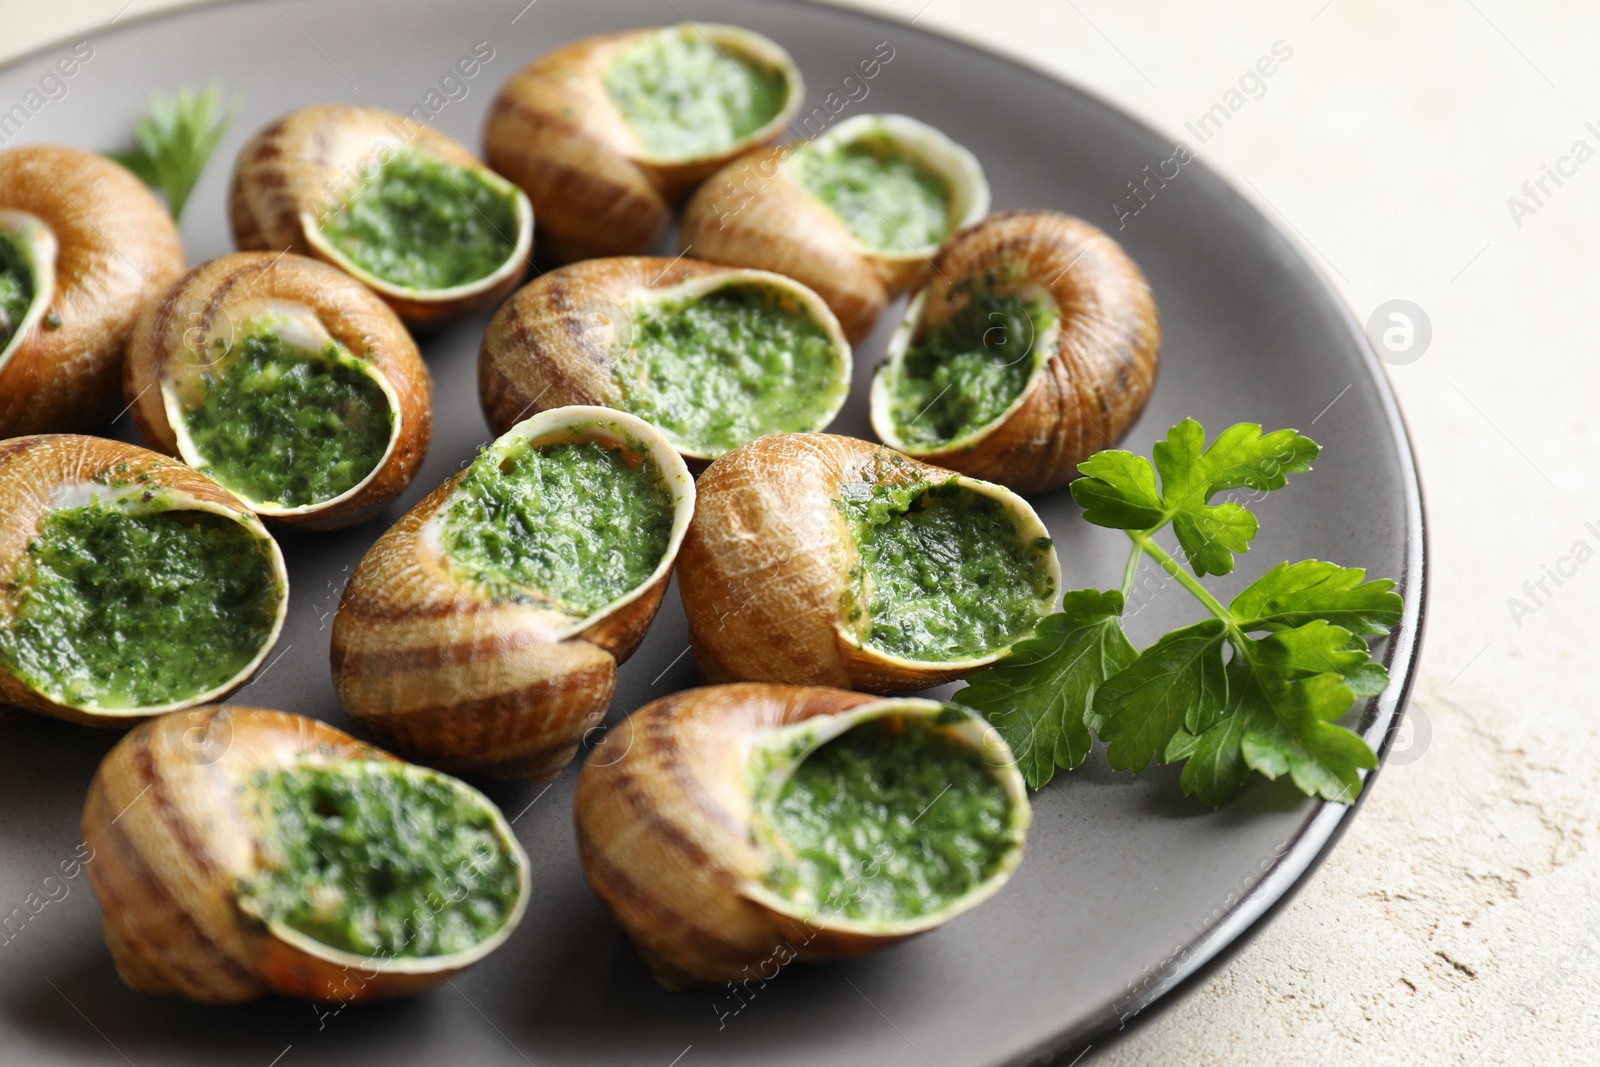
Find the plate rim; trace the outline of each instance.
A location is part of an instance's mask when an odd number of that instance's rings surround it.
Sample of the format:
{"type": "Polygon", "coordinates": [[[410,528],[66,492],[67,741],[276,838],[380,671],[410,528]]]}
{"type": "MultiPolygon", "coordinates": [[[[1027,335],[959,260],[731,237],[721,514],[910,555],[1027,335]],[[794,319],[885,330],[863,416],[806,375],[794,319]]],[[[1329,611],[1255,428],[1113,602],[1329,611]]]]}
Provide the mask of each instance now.
{"type": "MultiPolygon", "coordinates": [[[[1079,1058],[1096,1045],[1106,1049],[1161,1015],[1197,989],[1267,927],[1296,896],[1331,853],[1371,791],[1392,750],[1415,683],[1426,629],[1430,566],[1429,535],[1423,487],[1410,431],[1393,389],[1352,307],[1305,245],[1290,238],[1285,228],[1242,191],[1230,175],[1197,156],[1190,161],[1254,222],[1264,241],[1277,241],[1315,284],[1315,294],[1331,308],[1361,357],[1360,363],[1373,387],[1400,466],[1406,527],[1401,575],[1394,580],[1405,601],[1404,615],[1388,639],[1383,661],[1392,678],[1390,688],[1371,701],[1362,735],[1374,748],[1379,764],[1364,775],[1362,788],[1350,805],[1322,799],[1311,806],[1277,863],[1205,934],[1173,946],[1187,959],[1147,989],[1136,1012],[1119,1017],[1117,996],[1021,1052],[990,1060],[992,1067],[1023,1067],[1075,1052],[1079,1058]]],[[[1015,68],[1072,93],[1118,121],[1161,140],[1170,140],[1166,133],[1098,92],[1021,54],[852,6],[847,0],[767,0],[772,3],[834,11],[971,52],[1015,68]]],[[[77,41],[162,21],[178,21],[196,12],[248,5],[252,0],[202,0],[51,38],[1,63],[2,75],[77,41]]]]}

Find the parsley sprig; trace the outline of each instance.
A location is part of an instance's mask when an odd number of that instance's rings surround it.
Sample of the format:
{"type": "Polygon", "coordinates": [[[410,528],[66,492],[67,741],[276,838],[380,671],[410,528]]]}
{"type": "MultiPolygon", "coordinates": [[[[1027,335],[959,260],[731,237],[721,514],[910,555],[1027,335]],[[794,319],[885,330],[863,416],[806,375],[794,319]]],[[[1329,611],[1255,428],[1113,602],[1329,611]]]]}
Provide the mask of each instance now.
{"type": "Polygon", "coordinates": [[[218,144],[232,122],[237,104],[223,111],[220,88],[214,84],[198,94],[188,87],[181,87],[174,98],[152,95],[149,115],[138,120],[135,125],[136,149],[106,153],[109,157],[122,164],[148,185],[161,191],[174,221],[178,220],[193,188],[218,144]]]}
{"type": "Polygon", "coordinates": [[[1263,434],[1257,424],[1236,424],[1207,445],[1201,424],[1187,418],[1152,448],[1154,462],[1123,450],[1103,450],[1082,463],[1071,491],[1089,523],[1125,531],[1132,543],[1120,591],[1078,590],[1065,593],[1061,611],[1048,617],[1001,662],[973,676],[954,699],[981,712],[1007,739],[1031,788],[1044,787],[1058,768],[1072,769],[1085,760],[1095,735],[1104,741],[1111,768],[1140,772],[1152,762],[1182,763],[1181,788],[1214,808],[1232,799],[1253,771],[1274,779],[1286,774],[1303,793],[1349,803],[1361,788],[1359,770],[1376,767],[1375,754],[1361,737],[1336,723],[1359,697],[1377,696],[1389,684],[1386,670],[1371,659],[1368,639],[1386,635],[1401,617],[1402,601],[1389,579],[1367,581],[1364,570],[1316,560],[1277,564],[1224,605],[1199,579],[1229,574],[1258,531],[1257,517],[1236,498],[1211,503],[1221,493],[1244,488],[1261,494],[1285,487],[1289,474],[1308,471],[1320,448],[1293,429],[1263,434]],[[1203,605],[1210,617],[1167,634],[1142,651],[1135,651],[1120,622],[1141,559],[1148,556],[1203,605]],[[1156,535],[1170,525],[1179,550],[1176,557],[1157,542],[1156,535]]]}

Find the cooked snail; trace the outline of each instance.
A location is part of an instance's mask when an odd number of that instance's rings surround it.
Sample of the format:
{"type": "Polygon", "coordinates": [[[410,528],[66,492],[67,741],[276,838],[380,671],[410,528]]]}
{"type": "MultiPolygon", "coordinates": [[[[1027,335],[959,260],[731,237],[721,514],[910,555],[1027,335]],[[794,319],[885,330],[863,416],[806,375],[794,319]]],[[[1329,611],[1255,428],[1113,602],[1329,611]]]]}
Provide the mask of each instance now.
{"type": "Polygon", "coordinates": [[[694,187],[729,160],[776,139],[795,115],[805,95],[800,72],[787,52],[766,37],[733,26],[689,23],[671,27],[636,30],[587,38],[559,48],[522,69],[508,81],[492,104],[485,130],[485,152],[491,166],[526,190],[537,213],[541,250],[556,261],[645,252],[663,234],[676,206],[694,187]]]}
{"type": "Polygon", "coordinates": [[[124,346],[143,305],[183,271],[184,258],[175,224],[155,196],[131,173],[103,156],[63,147],[27,146],[0,151],[0,438],[89,428],[110,419],[121,406],[119,383],[124,346]]]}
{"type": "Polygon", "coordinates": [[[969,675],[1000,657],[1052,610],[1059,583],[1059,562],[1047,532],[1028,503],[1005,487],[968,478],[853,438],[815,434],[764,436],[716,460],[698,480],[698,502],[679,560],[679,585],[697,663],[706,681],[770,681],[889,692],[924,688],[969,675]]]}
{"type": "Polygon", "coordinates": [[[242,685],[262,663],[279,636],[287,610],[287,577],[280,548],[238,500],[204,476],[157,453],[123,443],[83,436],[45,435],[0,441],[0,703],[91,725],[123,727],[152,715],[217,699],[242,685]]]}
{"type": "Polygon", "coordinates": [[[687,459],[707,460],[765,433],[820,430],[832,421],[845,400],[851,378],[851,351],[833,315],[816,294],[792,279],[765,272],[714,266],[686,258],[620,257],[578,263],[548,272],[524,287],[496,313],[483,340],[479,369],[480,398],[489,425],[501,433],[532,411],[572,404],[602,405],[628,411],[654,424],[687,459]]]}
{"type": "Polygon", "coordinates": [[[336,694],[350,716],[385,743],[445,769],[469,769],[494,778],[552,778],[570,761],[584,735],[604,714],[615,688],[617,666],[634,652],[658,609],[695,502],[694,484],[680,457],[656,430],[631,415],[602,408],[570,407],[541,412],[496,440],[470,466],[415,506],[368,551],[347,586],[334,621],[331,656],[336,694]]]}
{"type": "Polygon", "coordinates": [[[1145,277],[1114,239],[1084,220],[1045,210],[995,215],[955,236],[936,257],[934,274],[912,300],[871,386],[871,419],[880,439],[907,454],[1029,493],[1060,487],[1076,475],[1076,466],[1094,452],[1114,444],[1143,409],[1156,377],[1160,339],[1157,311],[1145,277]]]}
{"type": "Polygon", "coordinates": [[[423,323],[455,317],[494,305],[516,287],[526,269],[533,245],[533,212],[526,196],[452,139],[406,116],[374,108],[334,104],[298,109],[261,130],[243,147],[232,176],[228,208],[236,244],[241,250],[290,251],[328,261],[368,285],[406,319],[423,323]]]}
{"type": "Polygon", "coordinates": [[[790,960],[818,961],[863,955],[932,929],[992,897],[1021,862],[1030,811],[1023,783],[1003,738],[968,710],[913,698],[878,698],[826,688],[741,683],[690,690],[649,703],[611,731],[605,746],[593,751],[578,780],[575,811],[581,859],[590,885],[617,917],[660,982],[672,989],[696,983],[769,979],[790,960]]]}
{"type": "Polygon", "coordinates": [[[255,252],[223,256],[194,268],[144,311],[129,343],[123,390],[144,440],[211,476],[259,515],[318,529],[350,525],[370,517],[407,487],[425,456],[431,425],[431,383],[417,347],[392,309],[359,282],[325,263],[299,256],[255,252]]]}
{"type": "Polygon", "coordinates": [[[102,911],[104,936],[122,980],[133,989],[209,1003],[235,1003],[273,994],[340,1003],[400,996],[421,991],[485,957],[507,939],[522,917],[530,891],[529,860],[490,800],[457,779],[401,761],[319,721],[278,711],[222,705],[163,716],[131,732],[108,754],[92,780],[81,825],[94,859],[86,868],[102,911]]]}
{"type": "Polygon", "coordinates": [[[928,272],[928,262],[951,233],[982,218],[989,211],[990,191],[977,158],[934,128],[904,115],[863,115],[843,121],[809,142],[783,145],[736,159],[704,183],[686,206],[680,236],[681,247],[710,262],[782,272],[816,290],[834,311],[853,343],[870,333],[890,298],[918,283],[928,272]]]}

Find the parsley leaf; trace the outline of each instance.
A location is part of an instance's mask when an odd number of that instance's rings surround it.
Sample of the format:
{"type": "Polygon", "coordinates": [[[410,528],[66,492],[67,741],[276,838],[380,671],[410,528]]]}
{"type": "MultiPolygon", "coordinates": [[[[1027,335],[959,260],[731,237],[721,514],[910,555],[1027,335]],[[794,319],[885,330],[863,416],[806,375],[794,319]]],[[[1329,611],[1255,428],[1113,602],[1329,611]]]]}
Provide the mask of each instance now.
{"type": "Polygon", "coordinates": [[[179,219],[188,198],[216,147],[232,122],[237,104],[222,112],[220,87],[213,85],[200,94],[182,86],[174,98],[166,98],[158,94],[152,96],[149,115],[138,120],[135,125],[136,149],[106,154],[126,167],[147,184],[160,190],[175,221],[179,219]]]}
{"type": "Polygon", "coordinates": [[[1096,694],[1089,725],[1108,743],[1107,758],[1113,769],[1140,771],[1165,749],[1180,726],[1195,734],[1207,729],[1223,711],[1227,695],[1223,654],[1227,631],[1221,620],[1209,619],[1167,634],[1144,651],[1127,668],[1102,685],[1096,694]]]}
{"type": "Polygon", "coordinates": [[[1286,775],[1306,794],[1349,803],[1361,787],[1361,771],[1376,766],[1374,753],[1360,736],[1335,723],[1361,698],[1379,695],[1390,683],[1385,668],[1372,660],[1367,639],[1386,635],[1402,616],[1403,604],[1390,579],[1367,580],[1365,570],[1316,560],[1278,563],[1223,606],[1198,579],[1231,572],[1258,532],[1257,519],[1239,499],[1211,503],[1217,493],[1244,488],[1263,493],[1285,487],[1288,474],[1309,470],[1320,446],[1290,429],[1264,433],[1258,424],[1235,424],[1207,445],[1201,424],[1186,418],[1153,447],[1153,462],[1123,450],[1103,450],[1082,463],[1071,491],[1089,523],[1125,531],[1133,544],[1120,592],[1076,591],[1005,659],[974,676],[955,698],[978,710],[1011,742],[1029,786],[1041,788],[1059,766],[1070,769],[1084,760],[1093,735],[1106,743],[1106,761],[1115,770],[1141,771],[1153,762],[1184,764],[1178,780],[1183,791],[1217,807],[1235,796],[1254,771],[1272,779],[1286,775]],[[1135,655],[1118,621],[1142,556],[1150,556],[1212,616],[1171,632],[1135,655]],[[1162,548],[1153,536],[1170,523],[1186,565],[1162,548]]]}
{"type": "Polygon", "coordinates": [[[1318,617],[1357,634],[1370,635],[1384,634],[1400,620],[1403,606],[1402,597],[1392,592],[1395,583],[1387,578],[1364,583],[1365,571],[1317,560],[1307,560],[1292,564],[1279,563],[1233,599],[1229,610],[1241,620],[1240,627],[1248,631],[1283,626],[1295,626],[1318,617]]]}
{"type": "Polygon", "coordinates": [[[1349,804],[1362,787],[1358,770],[1376,767],[1376,757],[1361,737],[1331,722],[1349,710],[1355,695],[1337,675],[1321,674],[1289,685],[1250,687],[1247,700],[1265,703],[1252,706],[1240,748],[1245,761],[1252,769],[1273,779],[1287,772],[1301,792],[1349,804]]]}
{"type": "Polygon", "coordinates": [[[1155,472],[1149,461],[1126,451],[1105,450],[1095,454],[1078,467],[1084,476],[1071,484],[1073,499],[1084,509],[1084,519],[1096,525],[1125,530],[1146,530],[1161,527],[1169,518],[1156,484],[1155,472]]]}
{"type": "Polygon", "coordinates": [[[952,698],[984,714],[1008,742],[1027,783],[1036,790],[1049,782],[1057,766],[1073,769],[1087,756],[1092,740],[1085,713],[1094,700],[1096,689],[1106,678],[1123,670],[1135,659],[1135,651],[1119,626],[1125,598],[1117,591],[1078,590],[1065,593],[1062,611],[1043,619],[1034,636],[1017,643],[1003,662],[978,674],[952,698]]]}
{"type": "Polygon", "coordinates": [[[1258,424],[1235,424],[1205,447],[1203,427],[1191,418],[1174,426],[1153,448],[1154,464],[1127,451],[1106,451],[1093,456],[1078,468],[1086,476],[1072,484],[1072,493],[1090,523],[1126,530],[1152,532],[1169,522],[1196,575],[1231,573],[1236,553],[1246,552],[1259,527],[1255,516],[1240,502],[1209,503],[1217,493],[1244,487],[1262,493],[1284,487],[1289,473],[1309,470],[1320,446],[1290,429],[1263,434],[1258,424]],[[1156,473],[1160,474],[1160,490],[1156,488],[1156,473]]]}

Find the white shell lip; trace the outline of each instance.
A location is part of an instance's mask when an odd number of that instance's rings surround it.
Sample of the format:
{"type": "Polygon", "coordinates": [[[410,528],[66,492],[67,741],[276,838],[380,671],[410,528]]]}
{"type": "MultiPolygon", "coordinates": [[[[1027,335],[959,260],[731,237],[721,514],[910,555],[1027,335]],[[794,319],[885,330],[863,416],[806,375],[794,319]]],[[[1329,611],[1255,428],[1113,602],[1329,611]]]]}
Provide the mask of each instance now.
{"type": "MultiPolygon", "coordinates": [[[[959,487],[994,500],[1004,506],[1014,517],[1019,541],[1031,542],[1043,537],[1051,542],[1046,557],[1046,571],[1052,582],[1052,592],[1040,601],[1042,618],[1049,613],[1062,592],[1059,555],[1054,540],[1036,512],[1026,499],[1005,486],[956,473],[953,479],[959,487]]],[[[884,664],[921,671],[969,671],[987,666],[1006,656],[1015,643],[1031,635],[1033,630],[1019,635],[1010,643],[980,656],[963,659],[939,660],[915,660],[898,656],[864,642],[860,634],[851,632],[841,624],[835,628],[839,640],[884,664]]]]}
{"type": "MultiPolygon", "coordinates": [[[[959,737],[983,755],[984,762],[1005,792],[1011,806],[1007,829],[1014,839],[997,869],[986,880],[935,912],[910,920],[870,920],[818,914],[767,888],[758,879],[747,879],[739,889],[745,897],[780,914],[832,931],[877,936],[905,936],[928,931],[987,901],[1003,887],[1022,861],[1031,814],[1025,782],[1016,766],[1014,754],[1000,734],[973,711],[954,706],[966,716],[961,722],[941,726],[942,731],[959,737]]],[[[933,719],[948,712],[953,706],[922,698],[890,697],[861,705],[834,715],[818,716],[756,736],[745,756],[749,762],[761,751],[783,751],[799,738],[809,742],[798,758],[788,758],[768,768],[767,799],[769,806],[796,767],[825,743],[866,722],[891,715],[933,719]]],[[[757,804],[751,813],[759,844],[770,849],[770,839],[777,836],[769,815],[757,804]]]]}
{"type": "MultiPolygon", "coordinates": [[[[426,766],[399,761],[412,773],[419,773],[447,783],[459,792],[468,795],[490,814],[498,836],[510,852],[518,871],[518,893],[511,911],[495,932],[469,949],[447,955],[410,957],[367,956],[330,946],[278,920],[263,923],[273,937],[311,956],[358,971],[392,974],[423,975],[461,970],[488,956],[512,935],[524,917],[531,894],[531,867],[529,859],[498,806],[477,790],[459,779],[426,766]]],[[[300,760],[280,769],[292,769],[297,766],[314,766],[328,761],[312,758],[300,760]]],[[[241,897],[241,910],[259,919],[244,903],[241,897]]],[[[355,762],[360,760],[340,760],[336,763],[355,762]]]]}
{"type": "MultiPolygon", "coordinates": [[[[139,720],[214,702],[236,689],[256,672],[276,646],[286,622],[289,600],[289,581],[285,561],[279,546],[253,513],[231,509],[219,503],[200,499],[180,490],[162,486],[154,500],[147,503],[140,501],[124,508],[132,514],[148,514],[188,511],[212,513],[238,522],[268,546],[272,572],[280,595],[273,626],[254,657],[236,674],[217,686],[190,697],[165,704],[152,706],[107,707],[91,702],[74,703],[59,699],[25,679],[20,679],[41,696],[55,704],[101,718],[139,720]]],[[[118,502],[143,496],[144,488],[115,489],[98,483],[86,481],[59,486],[42,515],[61,509],[85,505],[94,500],[118,502]]]]}
{"type": "MultiPolygon", "coordinates": [[[[762,286],[790,296],[798,301],[811,319],[823,328],[833,346],[836,357],[836,372],[832,391],[813,425],[789,432],[821,432],[832,423],[847,400],[853,373],[853,350],[835,314],[815,291],[792,278],[771,271],[743,268],[731,268],[695,276],[673,286],[639,289],[632,295],[632,307],[636,309],[683,300],[697,300],[721,289],[739,286],[762,286]]],[[[710,461],[724,454],[673,439],[666,430],[658,429],[686,459],[710,461]]],[[[780,431],[766,431],[758,436],[780,431]]]]}
{"type": "MultiPolygon", "coordinates": [[[[385,468],[402,438],[405,416],[398,394],[389,380],[374,364],[344,351],[349,364],[378,385],[384,395],[391,414],[391,431],[385,451],[365,477],[341,494],[304,505],[286,507],[276,503],[256,501],[234,488],[222,483],[209,469],[209,464],[194,442],[188,430],[187,419],[179,394],[182,384],[166,372],[162,374],[161,391],[166,419],[176,439],[179,454],[185,463],[210,477],[257,515],[269,518],[290,518],[311,515],[337,506],[361,493],[385,468]]],[[[266,329],[291,344],[319,356],[319,349],[332,339],[310,308],[281,301],[260,301],[260,313],[246,319],[244,330],[266,329]]]]}
{"type": "Polygon", "coordinates": [[[929,291],[925,287],[914,295],[887,346],[885,359],[875,371],[869,394],[869,415],[874,431],[885,444],[914,458],[939,456],[973,446],[1011,419],[1033,393],[1048,370],[1049,361],[1060,341],[1060,318],[1059,313],[1047,329],[1033,338],[1028,355],[1034,362],[1034,367],[1023,387],[1003,411],[991,420],[950,441],[931,444],[910,444],[900,437],[892,413],[892,399],[889,394],[890,383],[900,374],[913,337],[921,321],[929,291]]]}
{"type": "Polygon", "coordinates": [[[4,368],[15,352],[41,323],[54,300],[56,283],[56,264],[59,253],[59,244],[53,232],[45,222],[32,214],[16,210],[0,209],[0,234],[10,238],[21,253],[29,269],[34,290],[33,298],[20,322],[16,324],[11,337],[0,351],[0,371],[4,368]]]}
{"type": "MultiPolygon", "coordinates": [[[[531,202],[522,190],[486,167],[480,165],[473,169],[500,193],[512,199],[517,229],[511,253],[495,271],[478,279],[445,288],[421,289],[401,285],[378,276],[354,261],[324,236],[317,215],[308,209],[300,211],[300,226],[307,242],[318,256],[331,263],[384,297],[422,304],[445,304],[469,298],[492,289],[525,270],[530,261],[534,234],[534,214],[531,202]]],[[[426,153],[425,147],[413,150],[426,153]]]]}
{"type": "Polygon", "coordinates": [[[762,66],[782,72],[787,86],[787,93],[782,107],[767,123],[716,151],[686,156],[662,156],[652,154],[645,150],[633,128],[615,107],[617,126],[626,131],[633,143],[628,154],[635,162],[662,168],[691,165],[740,155],[751,147],[776,137],[790,124],[802,106],[805,95],[805,84],[798,66],[786,49],[768,37],[745,28],[729,24],[688,21],[672,25],[636,31],[618,39],[606,61],[614,56],[615,51],[626,49],[648,35],[675,32],[688,28],[700,34],[720,51],[726,50],[762,66]]]}
{"type": "MultiPolygon", "coordinates": [[[[671,572],[694,511],[696,497],[695,482],[679,452],[658,429],[633,414],[602,406],[572,405],[548,409],[519,422],[489,445],[485,454],[503,451],[511,444],[523,441],[534,443],[562,434],[573,434],[614,447],[632,448],[642,446],[661,472],[673,501],[674,516],[667,546],[653,571],[632,589],[580,620],[554,609],[544,609],[560,627],[552,636],[559,641],[578,634],[644,596],[671,572]]],[[[458,490],[452,492],[425,522],[417,538],[449,570],[440,539],[443,517],[455,500],[458,490]]]]}
{"type": "MultiPolygon", "coordinates": [[[[821,150],[844,146],[869,138],[882,137],[944,180],[949,193],[947,237],[988,215],[992,193],[978,157],[937,128],[904,114],[860,114],[835,125],[785,157],[785,167],[791,165],[796,155],[813,148],[821,150]]],[[[908,249],[881,249],[866,245],[851,235],[852,239],[863,254],[887,262],[918,262],[928,259],[944,242],[940,242],[908,249]]]]}

